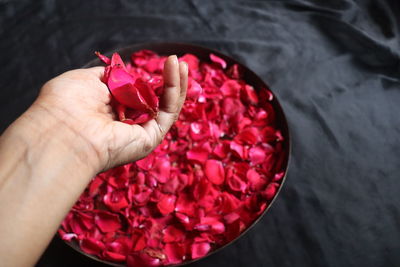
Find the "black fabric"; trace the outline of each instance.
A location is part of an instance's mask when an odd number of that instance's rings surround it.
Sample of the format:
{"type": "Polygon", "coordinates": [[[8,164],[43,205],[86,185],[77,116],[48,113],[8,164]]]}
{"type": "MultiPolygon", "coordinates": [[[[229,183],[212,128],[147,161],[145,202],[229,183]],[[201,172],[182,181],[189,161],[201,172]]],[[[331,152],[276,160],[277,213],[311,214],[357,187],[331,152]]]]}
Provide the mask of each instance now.
{"type": "MultiPolygon", "coordinates": [[[[253,229],[233,245],[191,266],[330,266],[400,266],[400,69],[400,46],[399,29],[400,3],[396,0],[328,0],[268,1],[207,1],[201,0],[179,1],[76,1],[6,1],[2,0],[0,7],[0,131],[4,129],[33,102],[42,83],[56,75],[73,68],[78,68],[94,57],[93,50],[107,51],[135,43],[153,41],[179,41],[200,44],[219,50],[238,59],[259,74],[279,97],[289,121],[293,144],[293,149],[288,178],[279,197],[270,210],[253,229]]],[[[59,240],[55,239],[37,265],[41,267],[59,266],[103,266],[73,251],[59,240]]]]}

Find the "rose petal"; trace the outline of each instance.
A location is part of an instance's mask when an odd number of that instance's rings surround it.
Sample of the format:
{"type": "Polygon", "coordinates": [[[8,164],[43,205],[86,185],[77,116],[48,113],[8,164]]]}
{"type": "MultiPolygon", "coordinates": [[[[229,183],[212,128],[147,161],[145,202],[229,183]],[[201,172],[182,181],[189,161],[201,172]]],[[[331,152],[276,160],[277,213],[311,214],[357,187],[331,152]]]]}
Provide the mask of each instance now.
{"type": "Polygon", "coordinates": [[[153,267],[161,266],[162,263],[160,259],[158,258],[152,257],[147,254],[148,253],[142,252],[137,252],[135,253],[129,254],[127,257],[127,266],[130,267],[146,266],[153,267]]]}
{"type": "Polygon", "coordinates": [[[103,211],[98,211],[94,217],[95,223],[100,230],[105,233],[110,232],[114,232],[119,229],[121,228],[121,223],[118,215],[109,212],[103,211]]]}
{"type": "Polygon", "coordinates": [[[104,250],[102,257],[103,255],[104,259],[117,262],[121,262],[126,260],[126,255],[125,255],[118,253],[106,250],[105,252],[104,250]]]}
{"type": "Polygon", "coordinates": [[[240,93],[242,86],[237,80],[228,80],[224,82],[220,89],[223,95],[225,96],[234,97],[238,97],[240,93]]]}
{"type": "Polygon", "coordinates": [[[172,264],[176,264],[181,262],[185,260],[185,256],[186,252],[185,246],[183,244],[175,243],[169,243],[165,245],[164,249],[165,253],[167,256],[168,262],[172,264]]]}
{"type": "Polygon", "coordinates": [[[150,170],[152,167],[154,162],[155,156],[155,154],[154,153],[150,153],[149,155],[144,158],[140,160],[136,161],[136,165],[143,170],[150,170]]]}
{"type": "Polygon", "coordinates": [[[161,214],[164,215],[171,213],[175,208],[176,196],[174,195],[163,195],[163,196],[157,204],[157,207],[161,214]]]}
{"type": "Polygon", "coordinates": [[[168,226],[163,230],[164,237],[163,235],[163,242],[167,243],[176,242],[180,242],[184,240],[185,239],[185,235],[184,232],[172,225],[168,226]]]}
{"type": "Polygon", "coordinates": [[[249,156],[251,163],[255,164],[260,164],[264,162],[266,158],[266,151],[260,147],[254,147],[249,150],[249,156]]]}
{"type": "Polygon", "coordinates": [[[80,241],[80,248],[81,248],[83,252],[93,255],[98,255],[105,249],[105,245],[100,241],[93,238],[85,238],[80,241]]]}
{"type": "Polygon", "coordinates": [[[195,101],[198,100],[199,96],[202,94],[203,90],[203,89],[199,83],[197,83],[194,79],[190,79],[189,77],[187,92],[187,99],[190,99],[195,101]]]}
{"type": "Polygon", "coordinates": [[[103,200],[105,205],[111,210],[116,212],[128,206],[129,205],[123,191],[110,191],[110,192],[104,195],[103,200]]]}
{"type": "Polygon", "coordinates": [[[201,242],[199,243],[193,243],[191,249],[191,255],[192,259],[197,259],[203,257],[210,251],[211,247],[209,243],[205,242],[201,242]]]}
{"type": "Polygon", "coordinates": [[[156,178],[160,183],[166,183],[170,177],[170,173],[171,167],[169,159],[165,157],[158,157],[154,160],[154,163],[153,167],[149,172],[152,176],[156,178]]]}
{"type": "Polygon", "coordinates": [[[269,184],[266,189],[264,195],[267,200],[271,200],[275,195],[279,187],[279,184],[272,182],[274,183],[269,184]]]}
{"type": "Polygon", "coordinates": [[[225,69],[227,65],[225,61],[221,58],[217,56],[214,54],[210,53],[210,57],[211,61],[218,64],[224,69],[225,69]]]}
{"type": "Polygon", "coordinates": [[[242,192],[246,192],[245,191],[247,187],[246,183],[236,175],[233,175],[227,179],[227,183],[230,189],[234,191],[242,192]]]}
{"type": "Polygon", "coordinates": [[[207,151],[207,150],[200,148],[196,147],[198,148],[194,148],[186,152],[186,156],[188,160],[194,161],[203,164],[201,163],[205,163],[207,159],[209,154],[207,151]]]}
{"type": "Polygon", "coordinates": [[[225,173],[224,168],[222,162],[215,160],[207,160],[205,166],[205,173],[209,180],[216,185],[219,185],[224,183],[225,177],[225,173]]]}
{"type": "Polygon", "coordinates": [[[110,65],[111,61],[108,57],[101,54],[100,52],[96,51],[95,53],[100,59],[102,61],[107,65],[110,65]]]}
{"type": "Polygon", "coordinates": [[[255,170],[253,169],[249,169],[247,172],[246,176],[249,182],[249,186],[251,190],[255,191],[259,191],[263,189],[266,184],[267,181],[265,179],[261,178],[260,174],[255,170]]]}

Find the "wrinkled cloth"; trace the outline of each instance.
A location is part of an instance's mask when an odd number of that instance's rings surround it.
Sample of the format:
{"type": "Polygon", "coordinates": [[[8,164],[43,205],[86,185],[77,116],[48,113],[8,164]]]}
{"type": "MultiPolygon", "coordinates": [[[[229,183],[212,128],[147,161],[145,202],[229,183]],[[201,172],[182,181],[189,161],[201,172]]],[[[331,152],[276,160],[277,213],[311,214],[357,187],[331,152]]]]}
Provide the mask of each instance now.
{"type": "MultiPolygon", "coordinates": [[[[234,1],[206,1],[202,0],[176,1],[24,1],[1,1],[0,4],[0,122],[1,132],[34,101],[42,84],[56,75],[73,68],[77,68],[94,58],[93,51],[109,51],[135,43],[154,41],[174,41],[195,43],[213,48],[234,57],[252,69],[268,83],[281,102],[288,118],[293,147],[287,180],[278,198],[269,211],[253,228],[234,244],[213,255],[189,266],[281,266],[400,266],[400,69],[400,46],[399,33],[400,3],[396,0],[352,0],[234,1]]],[[[42,267],[59,266],[104,266],[77,253],[56,237],[36,266],[42,267]]]]}

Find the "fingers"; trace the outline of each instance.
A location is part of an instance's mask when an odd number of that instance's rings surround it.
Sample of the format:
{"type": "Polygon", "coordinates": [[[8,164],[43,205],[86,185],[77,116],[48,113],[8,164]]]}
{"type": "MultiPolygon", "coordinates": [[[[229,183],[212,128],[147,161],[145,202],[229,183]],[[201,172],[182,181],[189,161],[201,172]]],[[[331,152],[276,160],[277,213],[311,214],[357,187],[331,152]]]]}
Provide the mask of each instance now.
{"type": "Polygon", "coordinates": [[[164,93],[160,100],[160,111],[168,113],[175,113],[177,110],[177,103],[179,98],[180,90],[180,77],[179,66],[177,56],[173,55],[174,56],[169,56],[164,65],[163,77],[164,81],[164,93]]]}
{"type": "Polygon", "coordinates": [[[162,136],[167,132],[177,118],[182,105],[186,94],[187,82],[187,75],[188,71],[187,64],[183,63],[179,64],[176,55],[168,57],[165,63],[163,75],[164,81],[164,93],[160,100],[160,110],[158,116],[156,120],[159,126],[159,130],[162,136]]]}
{"type": "Polygon", "coordinates": [[[178,113],[179,113],[181,109],[186,98],[187,89],[188,83],[188,64],[185,62],[180,62],[179,66],[180,78],[180,95],[178,101],[178,105],[179,109],[178,113]]]}
{"type": "MultiPolygon", "coordinates": [[[[152,151],[160,142],[177,118],[185,100],[188,80],[188,65],[184,62],[179,63],[176,56],[169,56],[165,63],[163,75],[164,79],[164,92],[160,100],[160,106],[157,118],[151,120],[141,125],[122,125],[118,122],[115,127],[116,133],[124,132],[124,135],[119,137],[118,140],[124,140],[123,136],[126,138],[122,145],[117,144],[121,149],[118,156],[113,159],[119,164],[142,158],[152,151]]],[[[92,67],[91,71],[98,72],[98,69],[92,67]]]]}

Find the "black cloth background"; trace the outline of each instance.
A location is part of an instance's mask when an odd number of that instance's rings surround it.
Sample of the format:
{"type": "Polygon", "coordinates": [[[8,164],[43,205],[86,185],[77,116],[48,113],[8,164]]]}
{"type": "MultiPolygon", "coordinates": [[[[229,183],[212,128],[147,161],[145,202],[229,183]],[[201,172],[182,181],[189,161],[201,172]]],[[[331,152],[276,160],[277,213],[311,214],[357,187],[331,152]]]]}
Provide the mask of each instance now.
{"type": "MultiPolygon", "coordinates": [[[[287,182],[273,207],[251,231],[231,246],[190,266],[357,266],[400,266],[400,50],[399,27],[400,3],[396,0],[373,0],[367,1],[345,0],[253,1],[207,1],[201,0],[179,1],[73,1],[5,1],[0,3],[0,131],[2,131],[30,105],[44,82],[65,71],[81,66],[94,57],[93,50],[107,51],[135,43],[153,41],[180,41],[204,45],[221,51],[238,59],[259,74],[279,97],[288,118],[293,142],[293,149],[287,182]]],[[[60,266],[103,266],[77,253],[55,238],[37,265],[41,267],[60,266]]]]}

